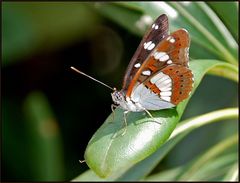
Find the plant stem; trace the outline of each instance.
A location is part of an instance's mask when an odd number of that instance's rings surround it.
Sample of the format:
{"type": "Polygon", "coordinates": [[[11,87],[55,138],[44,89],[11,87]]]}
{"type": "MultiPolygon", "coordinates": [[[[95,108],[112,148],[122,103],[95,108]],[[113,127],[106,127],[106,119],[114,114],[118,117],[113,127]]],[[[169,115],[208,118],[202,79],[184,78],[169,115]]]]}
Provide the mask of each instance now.
{"type": "Polygon", "coordinates": [[[174,138],[177,135],[186,131],[190,131],[194,129],[204,125],[209,124],[216,121],[227,119],[237,118],[238,116],[238,108],[227,108],[229,109],[225,109],[219,110],[202,115],[185,121],[179,124],[170,137],[170,139],[174,138]]]}

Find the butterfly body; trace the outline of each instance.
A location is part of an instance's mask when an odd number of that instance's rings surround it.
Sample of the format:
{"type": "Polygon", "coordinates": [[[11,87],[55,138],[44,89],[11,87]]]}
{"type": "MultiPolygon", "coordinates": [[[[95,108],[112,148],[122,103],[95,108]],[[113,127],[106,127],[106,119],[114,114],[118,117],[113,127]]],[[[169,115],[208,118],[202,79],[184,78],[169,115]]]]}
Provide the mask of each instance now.
{"type": "Polygon", "coordinates": [[[169,35],[168,32],[168,20],[167,16],[163,14],[156,19],[149,30],[145,35],[140,44],[129,64],[124,78],[122,90],[118,91],[116,90],[111,94],[114,102],[126,111],[141,112],[139,111],[157,110],[171,108],[175,106],[180,102],[188,97],[193,87],[193,75],[190,69],[188,68],[189,62],[188,51],[189,53],[190,40],[188,32],[184,29],[178,30],[169,35]]]}
{"type": "Polygon", "coordinates": [[[126,97],[123,91],[116,91],[112,93],[112,98],[115,104],[119,105],[120,107],[126,111],[130,111],[137,112],[143,111],[144,109],[139,102],[135,102],[131,99],[128,97],[126,97]]]}

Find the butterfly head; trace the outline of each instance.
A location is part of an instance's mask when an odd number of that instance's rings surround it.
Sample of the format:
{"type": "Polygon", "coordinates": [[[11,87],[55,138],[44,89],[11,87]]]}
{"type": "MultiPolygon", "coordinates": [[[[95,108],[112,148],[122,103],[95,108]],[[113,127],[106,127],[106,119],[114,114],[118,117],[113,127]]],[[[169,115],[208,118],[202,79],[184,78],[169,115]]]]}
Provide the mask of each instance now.
{"type": "Polygon", "coordinates": [[[124,102],[125,102],[125,96],[123,92],[122,91],[118,91],[115,87],[114,89],[114,92],[112,93],[111,94],[113,101],[115,104],[119,105],[124,102]]]}

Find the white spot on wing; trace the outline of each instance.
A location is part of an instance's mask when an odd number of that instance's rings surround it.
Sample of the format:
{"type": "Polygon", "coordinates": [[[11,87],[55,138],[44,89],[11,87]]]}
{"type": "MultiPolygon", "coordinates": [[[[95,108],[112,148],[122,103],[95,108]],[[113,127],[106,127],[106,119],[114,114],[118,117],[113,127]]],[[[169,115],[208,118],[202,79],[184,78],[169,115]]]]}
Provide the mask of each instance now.
{"type": "Polygon", "coordinates": [[[161,88],[161,91],[170,91],[172,88],[172,83],[170,83],[161,88]]]}
{"type": "MultiPolygon", "coordinates": [[[[153,55],[156,60],[157,60],[161,59],[163,56],[163,59],[166,55],[168,58],[168,54],[167,56],[166,52],[155,52],[154,55],[153,55]]],[[[162,60],[160,60],[160,61],[161,61],[162,60]]]]}
{"type": "Polygon", "coordinates": [[[172,89],[169,87],[164,88],[166,87],[162,88],[161,87],[161,91],[170,91],[172,89]]]}
{"type": "Polygon", "coordinates": [[[136,63],[134,66],[136,68],[138,68],[142,65],[140,63],[136,63]]]}
{"type": "Polygon", "coordinates": [[[169,41],[172,37],[170,35],[169,38],[168,36],[166,40],[169,41]]]}
{"type": "Polygon", "coordinates": [[[161,97],[162,99],[170,102],[171,98],[169,97],[161,97]]]}
{"type": "Polygon", "coordinates": [[[161,72],[160,73],[156,75],[152,78],[151,79],[150,81],[155,84],[157,85],[157,84],[169,79],[171,78],[169,76],[164,74],[161,72]]]}
{"type": "Polygon", "coordinates": [[[164,78],[164,74],[161,72],[159,72],[159,73],[150,79],[150,80],[154,85],[155,83],[155,82],[162,78],[163,76],[164,78]]]}
{"type": "Polygon", "coordinates": [[[145,71],[143,71],[142,74],[148,76],[152,75],[151,74],[151,71],[147,70],[145,71]]]}
{"type": "Polygon", "coordinates": [[[152,41],[150,41],[146,43],[145,41],[144,45],[144,49],[146,49],[151,45],[152,41]]]}
{"type": "Polygon", "coordinates": [[[160,61],[164,62],[168,60],[169,58],[169,57],[166,53],[165,55],[160,57],[159,60],[160,61]]]}
{"type": "Polygon", "coordinates": [[[148,50],[152,50],[155,46],[154,42],[153,44],[152,42],[147,48],[148,50]]]}
{"type": "Polygon", "coordinates": [[[158,56],[159,52],[155,52],[153,55],[155,59],[158,59],[158,56]]]}
{"type": "Polygon", "coordinates": [[[158,81],[154,83],[157,85],[160,84],[162,82],[170,79],[169,76],[165,75],[158,80],[156,80],[158,81]]]}
{"type": "MultiPolygon", "coordinates": [[[[150,82],[156,85],[160,91],[165,92],[169,92],[162,95],[167,96],[168,96],[169,93],[172,89],[172,82],[171,78],[167,75],[162,73],[163,72],[159,72],[159,73],[150,79],[150,82]]],[[[169,97],[171,95],[170,93],[169,97]]]]}
{"type": "Polygon", "coordinates": [[[158,25],[154,24],[153,23],[152,28],[157,30],[159,27],[158,25]]]}
{"type": "Polygon", "coordinates": [[[175,41],[174,37],[173,39],[172,37],[169,41],[169,42],[174,43],[175,41]]]}
{"type": "Polygon", "coordinates": [[[168,64],[172,64],[173,63],[172,60],[168,60],[167,63],[168,64]]]}
{"type": "Polygon", "coordinates": [[[162,81],[163,80],[160,80],[155,83],[160,90],[162,89],[160,88],[163,88],[167,86],[168,84],[172,82],[170,78],[167,79],[162,81]]]}
{"type": "Polygon", "coordinates": [[[161,98],[162,96],[165,97],[173,95],[172,94],[172,92],[170,91],[162,91],[161,93],[160,91],[161,98]]]}

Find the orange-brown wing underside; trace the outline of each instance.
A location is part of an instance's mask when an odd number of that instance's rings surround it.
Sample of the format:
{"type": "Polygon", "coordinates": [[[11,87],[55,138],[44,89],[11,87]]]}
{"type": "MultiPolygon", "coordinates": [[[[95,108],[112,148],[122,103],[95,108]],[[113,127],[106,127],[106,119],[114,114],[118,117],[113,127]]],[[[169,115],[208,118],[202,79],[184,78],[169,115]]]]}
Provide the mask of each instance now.
{"type": "MultiPolygon", "coordinates": [[[[173,96],[171,102],[176,104],[184,98],[190,92],[185,92],[182,87],[191,88],[190,85],[193,86],[191,81],[183,81],[179,78],[183,77],[186,78],[191,71],[188,69],[189,61],[188,53],[190,44],[190,40],[188,32],[184,29],[180,29],[168,36],[158,44],[152,52],[137,71],[130,84],[127,91],[126,96],[130,97],[134,86],[138,83],[144,83],[148,87],[155,93],[160,93],[160,89],[150,83],[149,82],[150,78],[160,71],[167,72],[164,74],[173,74],[174,76],[171,75],[172,80],[177,85],[173,92],[173,96]],[[176,70],[177,68],[180,75],[172,73],[176,70]],[[151,71],[149,76],[149,72],[145,71],[151,71]],[[174,70],[168,70],[169,68],[174,70]],[[180,88],[176,87],[180,86],[180,88]],[[179,94],[175,93],[178,92],[179,94]]],[[[188,76],[192,79],[192,75],[188,76]]]]}
{"type": "MultiPolygon", "coordinates": [[[[187,98],[192,90],[193,86],[193,75],[190,69],[186,67],[180,65],[176,65],[175,64],[168,66],[161,70],[162,73],[170,77],[171,79],[171,86],[169,91],[171,92],[171,95],[169,95],[170,99],[170,102],[175,105],[187,98]]],[[[154,92],[154,93],[159,94],[160,99],[161,97],[161,92],[162,92],[160,87],[154,83],[151,82],[151,77],[145,81],[144,84],[146,86],[154,92]]],[[[156,73],[155,75],[159,74],[160,73],[156,73]]]]}

